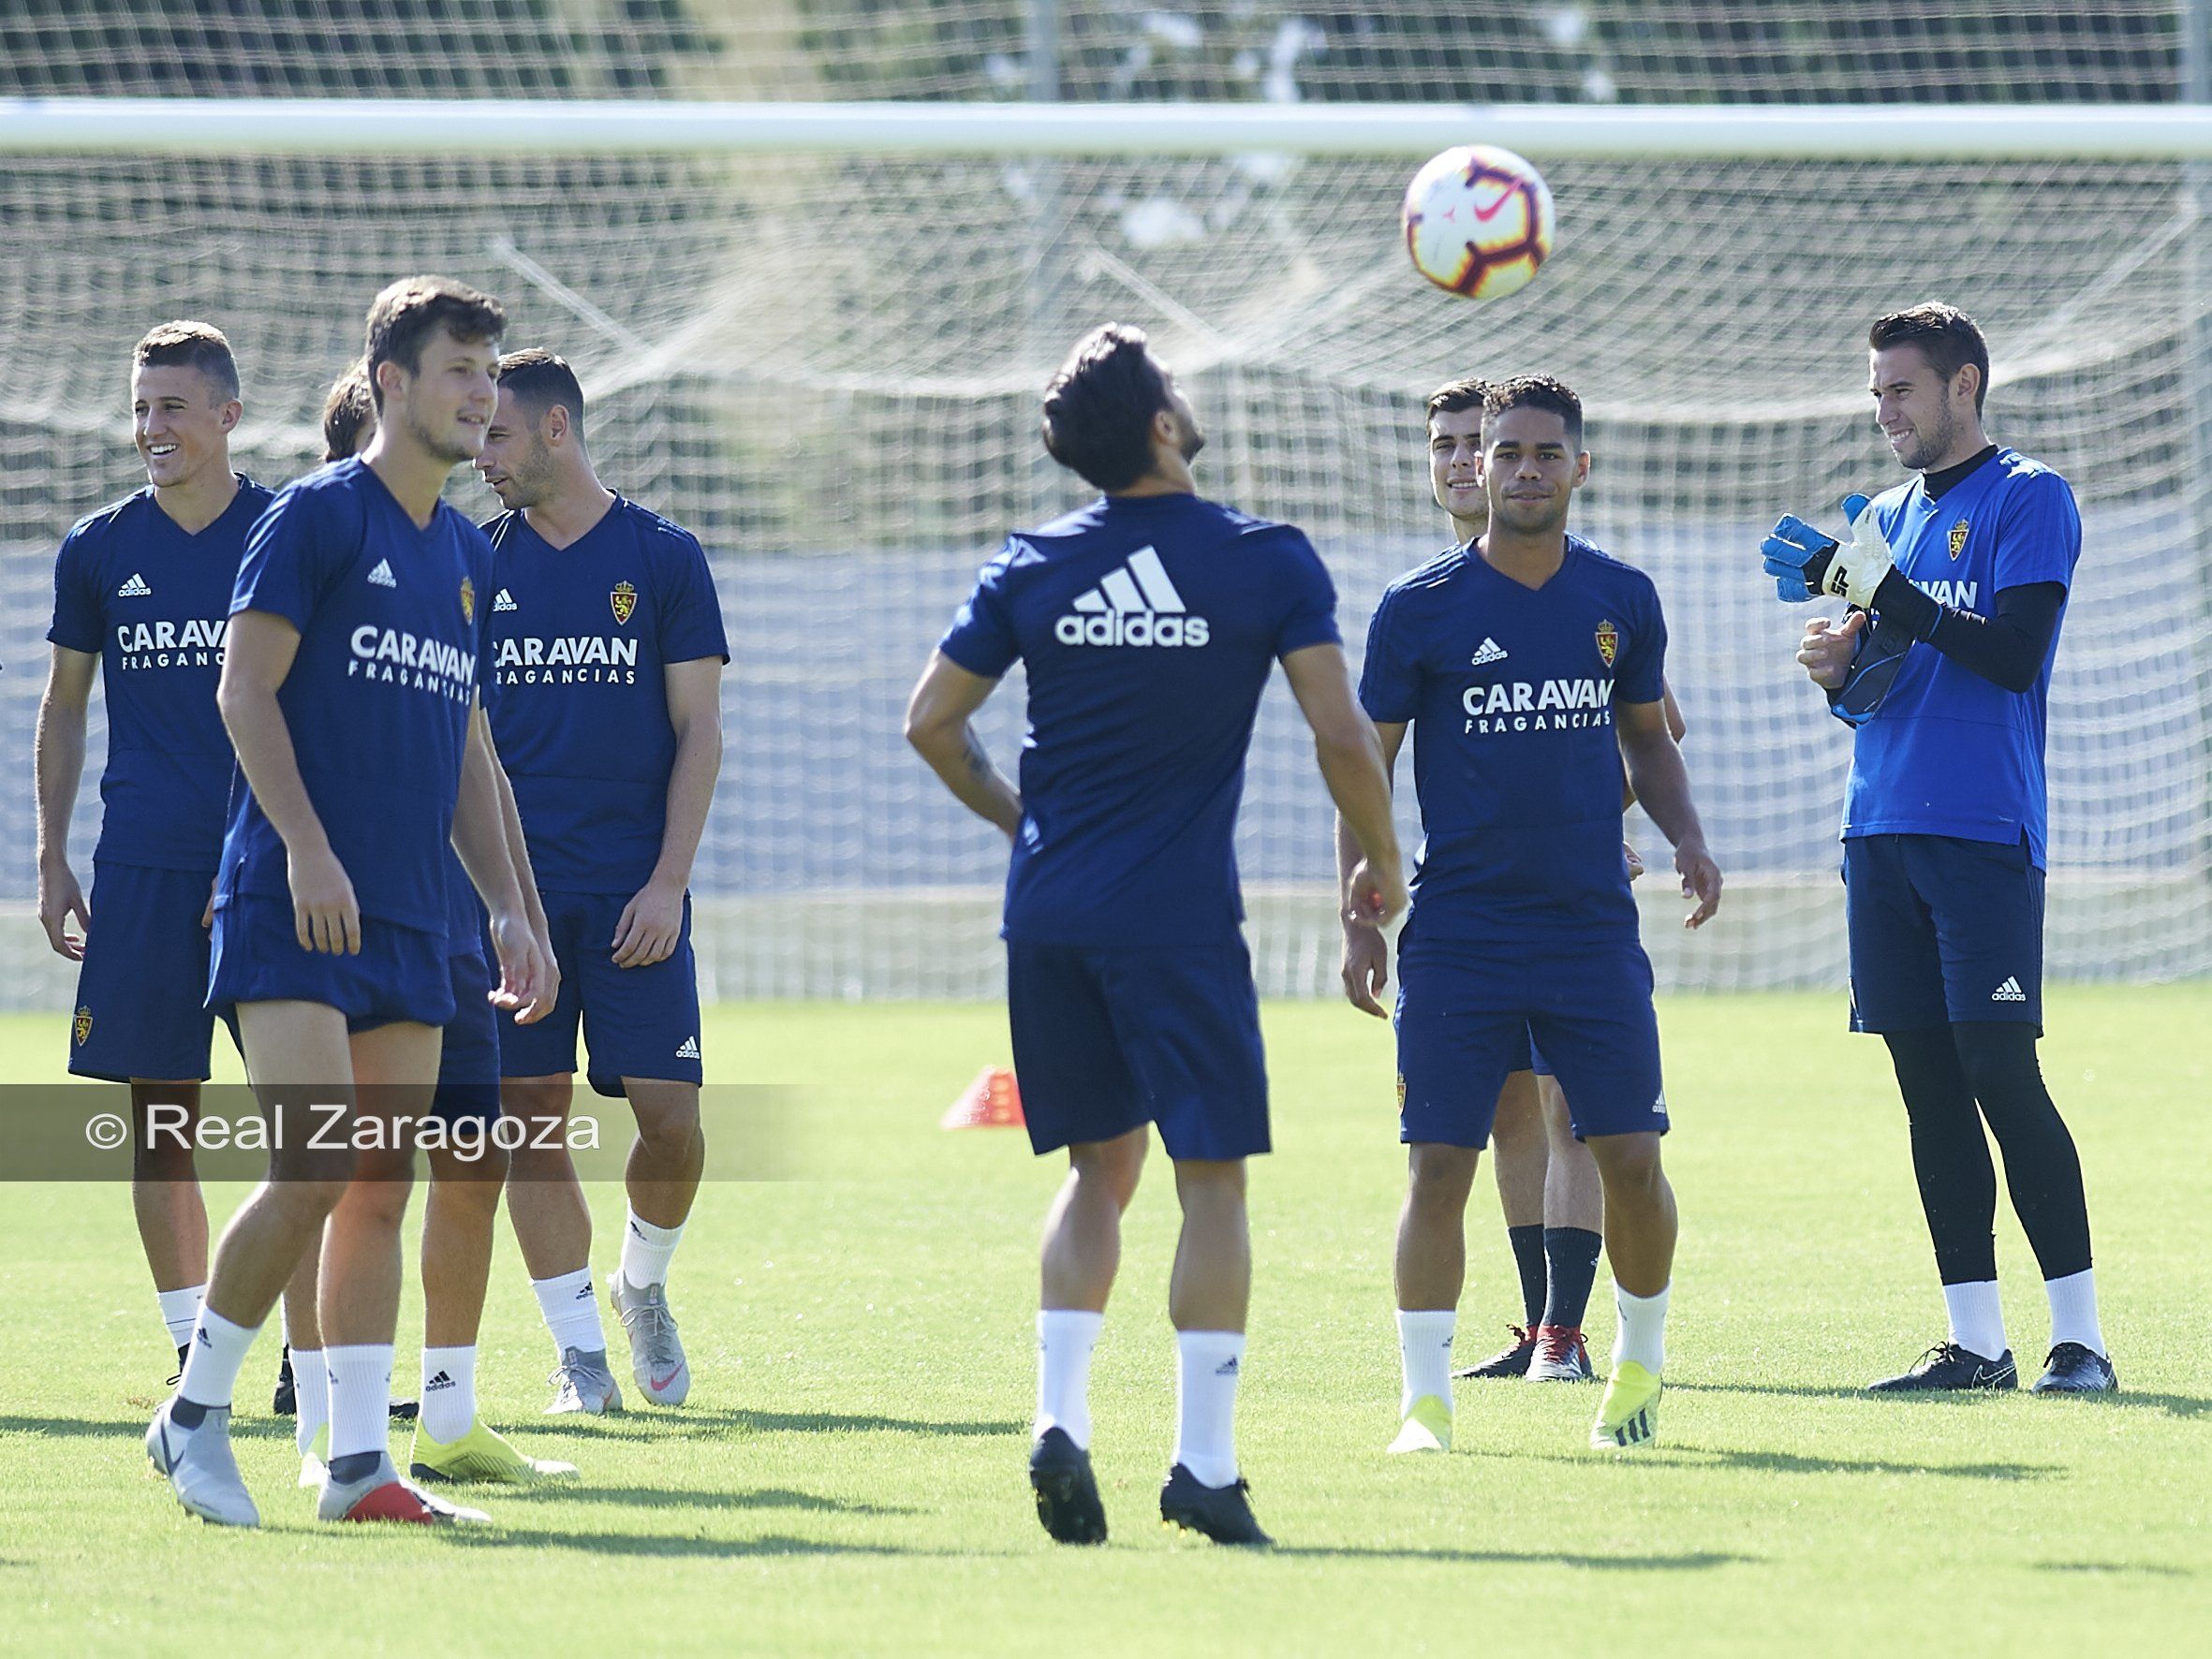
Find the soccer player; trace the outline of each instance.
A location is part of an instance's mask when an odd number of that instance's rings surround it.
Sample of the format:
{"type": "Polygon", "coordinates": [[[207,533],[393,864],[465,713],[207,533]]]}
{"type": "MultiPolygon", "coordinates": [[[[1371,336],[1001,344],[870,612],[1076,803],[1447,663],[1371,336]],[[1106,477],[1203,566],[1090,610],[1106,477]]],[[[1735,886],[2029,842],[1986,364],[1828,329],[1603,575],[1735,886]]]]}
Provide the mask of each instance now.
{"type": "Polygon", "coordinates": [[[1908,1116],[1913,1164],[1949,1315],[1948,1335],[1905,1373],[1871,1385],[1880,1392],[2015,1387],[2016,1371],[2000,1312],[1993,1234],[1997,1183],[1983,1124],[2001,1148],[2012,1200],[2042,1271],[2051,1314],[2051,1347],[2035,1392],[2109,1392],[2118,1386],[2099,1323],[2085,1193],[2076,1145],[2045,1088],[2038,1064],[2047,809],[2043,754],[2050,672],[2082,535],[2070,486],[2052,469],[1985,437],[1988,348],[1975,321],[1951,305],[1926,304],[1880,317],[1867,335],[1877,418],[1912,482],[1844,503],[1852,526],[1847,544],[1786,516],[1762,549],[1785,600],[1840,596],[1851,607],[1839,625],[1814,617],[1796,658],[1856,731],[1842,830],[1854,1030],[1880,1034],[1889,1049],[1908,1116]]]}
{"type": "Polygon", "coordinates": [[[1397,1238],[1396,1282],[1404,1385],[1395,1453],[1451,1447],[1450,1348],[1465,1266],[1463,1212],[1502,1082],[1536,1046],[1556,1066],[1576,1135],[1587,1143],[1602,1179],[1604,1232],[1620,1314],[1613,1372],[1590,1435],[1593,1446],[1625,1448],[1649,1444],[1655,1428],[1675,1226],[1674,1199],[1660,1165],[1660,1138],[1668,1125],[1651,990],[1619,828],[1622,761],[1648,815],[1672,842],[1694,928],[1714,914],[1720,889],[1663,706],[1664,623],[1651,580],[1566,531],[1573,493],[1588,475],[1580,401],[1557,380],[1526,375],[1489,388],[1481,419],[1489,526],[1479,539],[1432,559],[1388,587],[1372,621],[1360,693],[1389,764],[1416,727],[1416,785],[1426,842],[1399,951],[1397,1025],[1402,1139],[1409,1145],[1409,1186],[1397,1238]]]}
{"type": "MultiPolygon", "coordinates": [[[[444,1029],[432,1114],[452,1129],[476,1131],[469,1147],[443,1143],[430,1147],[421,1251],[425,1323],[421,1365],[423,1408],[414,1434],[409,1474],[419,1480],[516,1483],[576,1473],[573,1465],[526,1457],[479,1419],[475,1383],[477,1340],[492,1257],[497,1201],[509,1167],[507,1152],[487,1138],[500,1116],[497,1020],[482,940],[483,914],[465,871],[448,847],[446,947],[457,1012],[444,1029]]],[[[315,1317],[318,1253],[309,1250],[284,1293],[287,1330],[310,1338],[298,1351],[299,1369],[306,1377],[295,1428],[303,1486],[322,1484],[330,1389],[315,1317]]],[[[355,363],[333,385],[324,406],[325,463],[364,451],[375,433],[376,414],[364,363],[355,363]]],[[[502,771],[497,776],[508,850],[547,970],[541,1007],[557,995],[557,976],[509,792],[502,771]]]]}
{"type": "Polygon", "coordinates": [[[1172,1162],[1184,1221],[1169,1295],[1178,1350],[1179,1435],[1159,1505],[1163,1520],[1227,1544],[1263,1544],[1231,1436],[1250,1280],[1245,1160],[1270,1148],[1265,1070],[1231,842],[1256,708],[1276,660],[1314,732],[1322,776],[1366,853],[1349,886],[1364,915],[1386,921],[1404,903],[1387,785],[1374,737],[1351,698],[1327,573],[1302,533],[1201,499],[1188,465],[1204,442],[1188,403],[1136,330],[1110,324],[1082,340],[1044,393],[1043,443],[1053,458],[1104,492],[1094,504],[1006,540],[928,662],[908,706],[906,735],[956,798],[1012,841],[1005,909],[1011,1038],[1032,1145],[1040,1154],[1066,1147],[1071,1167],[1047,1219],[1042,1251],[1039,1402],[1029,1472],[1040,1522],[1059,1542],[1102,1542],[1107,1527],[1089,1458],[1088,1365],[1118,1266],[1121,1215],[1132,1199],[1154,1123],[1172,1162]],[[1018,789],[995,769],[969,720],[1018,659],[1026,665],[1029,717],[1018,789]]]}
{"type": "Polygon", "coordinates": [[[564,1141],[582,1023],[594,1091],[628,1101],[639,1129],[625,1170],[629,1210],[611,1299],[628,1338],[633,1379],[647,1402],[673,1407],[686,1399],[691,1377],[665,1286],[703,1170],[700,1020],[687,884],[721,765],[720,681],[729,648],[710,570],[700,543],[686,531],[603,486],[585,446],[584,396],[569,364],[549,352],[531,349],[500,360],[497,407],[477,467],[508,510],[484,526],[496,552],[490,633],[495,654],[493,727],[511,782],[564,984],[547,1020],[501,1035],[505,1105],[533,1127],[511,1162],[509,1214],[557,1355],[553,1413],[621,1409],[590,1277],[591,1216],[564,1141]]]}
{"type": "Polygon", "coordinates": [[[230,594],[248,532],[272,492],[231,470],[228,441],[242,414],[240,373],[227,337],[207,323],[176,320],[153,329],[135,345],[130,386],[135,436],[149,485],[79,522],[63,541],[56,565],[51,665],[35,738],[39,917],[54,951],[81,964],[67,1067],[74,1074],[130,1082],[133,1115],[132,1207],[180,1373],[207,1281],[207,1218],[190,1150],[149,1146],[145,1112],[150,1102],[180,1105],[197,1120],[200,1083],[209,1077],[214,1016],[205,1006],[210,905],[219,857],[231,755],[215,699],[230,594]],[[93,881],[102,923],[96,930],[67,859],[67,830],[85,756],[87,706],[96,669],[104,680],[109,739],[93,881]]]}
{"type": "Polygon", "coordinates": [[[385,1445],[403,1217],[412,1167],[412,1127],[435,1092],[441,1026],[455,1013],[445,947],[444,848],[449,838],[486,896],[502,970],[501,1006],[529,1008],[544,968],[504,844],[491,750],[479,739],[490,546],[438,496],[451,467],[476,453],[494,404],[493,371],[504,315],[494,301],[443,278],[394,282],[369,308],[366,355],[380,420],[369,451],[290,484],[255,523],[238,574],[218,699],[245,785],[233,792],[216,893],[209,1003],[236,1008],[249,1072],[272,1123],[271,1172],[225,1231],[178,1391],[156,1414],[145,1437],[149,1456],[187,1511],[220,1524],[258,1525],[258,1514],[229,1448],[229,1402],[242,1359],[304,1250],[322,1240],[319,1322],[332,1392],[331,1455],[317,1506],[323,1520],[425,1523],[481,1518],[432,1498],[399,1478],[385,1445]]]}

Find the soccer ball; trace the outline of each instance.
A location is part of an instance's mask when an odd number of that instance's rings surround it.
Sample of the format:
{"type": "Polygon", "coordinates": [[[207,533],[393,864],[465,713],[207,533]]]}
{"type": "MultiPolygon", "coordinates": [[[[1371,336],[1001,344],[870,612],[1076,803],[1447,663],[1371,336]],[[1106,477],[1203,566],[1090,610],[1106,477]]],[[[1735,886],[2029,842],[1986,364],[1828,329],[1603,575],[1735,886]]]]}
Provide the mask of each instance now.
{"type": "Polygon", "coordinates": [[[1448,150],[1431,159],[1413,176],[1405,196],[1401,217],[1408,253],[1416,271],[1436,286],[1464,297],[1485,300],[1512,294],[1529,283],[1551,251],[1555,234],[1555,209],[1550,190],[1536,167],[1516,154],[1496,146],[1467,145],[1448,150]]]}

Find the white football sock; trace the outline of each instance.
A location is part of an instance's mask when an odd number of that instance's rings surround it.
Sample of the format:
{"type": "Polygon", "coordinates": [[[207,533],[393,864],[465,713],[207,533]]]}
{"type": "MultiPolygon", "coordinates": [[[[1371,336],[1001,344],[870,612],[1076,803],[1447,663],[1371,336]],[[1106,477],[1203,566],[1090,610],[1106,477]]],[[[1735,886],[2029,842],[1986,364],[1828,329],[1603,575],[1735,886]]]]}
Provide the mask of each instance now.
{"type": "Polygon", "coordinates": [[[465,1435],[477,1417],[475,1377],[477,1348],[473,1344],[466,1346],[424,1347],[421,1354],[420,1427],[433,1440],[448,1446],[465,1435]]]}
{"type": "Polygon", "coordinates": [[[2063,1343],[2078,1343],[2102,1357],[2107,1353],[2101,1333],[2092,1269],[2086,1269],[2074,1274],[2045,1282],[2052,1320],[2051,1341],[2053,1348],[2063,1343]]]}
{"type": "Polygon", "coordinates": [[[1038,1406],[1032,1439],[1040,1439],[1051,1428],[1059,1427],[1079,1448],[1088,1450],[1093,1431],[1087,1401],[1087,1384],[1092,1353],[1102,1325],[1102,1314],[1085,1311],[1045,1309],[1037,1314],[1039,1358],[1038,1406]]]}
{"type": "Polygon", "coordinates": [[[1410,1412],[1416,1401],[1423,1396],[1437,1397],[1450,1410],[1453,1404],[1451,1385],[1451,1358],[1456,1316],[1454,1310],[1399,1310],[1396,1315],[1402,1363],[1401,1417],[1410,1412]]]}
{"type": "Polygon", "coordinates": [[[605,1351],[606,1338],[588,1268],[548,1279],[532,1281],[532,1285],[559,1358],[561,1352],[572,1347],[589,1353],[605,1351]]]}
{"type": "Polygon", "coordinates": [[[304,1458],[311,1450],[317,1432],[329,1424],[331,1408],[330,1377],[321,1349],[303,1350],[296,1348],[290,1353],[295,1381],[296,1410],[295,1439],[298,1453],[304,1458]]]}
{"type": "Polygon", "coordinates": [[[362,1453],[381,1453],[389,1450],[390,1388],[394,1349],[392,1344],[327,1344],[323,1354],[331,1380],[331,1461],[362,1453]]]}
{"type": "Polygon", "coordinates": [[[1233,1433],[1235,1398],[1246,1337],[1242,1332],[1213,1330],[1177,1331],[1179,1428],[1172,1461],[1186,1467],[1202,1485],[1217,1488],[1231,1485],[1239,1477],[1233,1433]]]}
{"type": "Polygon", "coordinates": [[[177,1394],[187,1402],[213,1408],[228,1408],[231,1402],[236,1378],[259,1328],[246,1328],[231,1322],[202,1303],[190,1341],[191,1344],[177,1394]]]}
{"type": "Polygon", "coordinates": [[[170,1347],[182,1347],[190,1341],[206,1289],[203,1284],[157,1293],[161,1319],[168,1330],[170,1347]]]}
{"type": "Polygon", "coordinates": [[[1618,1322],[1613,1354],[1615,1369],[1624,1362],[1638,1364],[1656,1376],[1661,1372],[1664,1358],[1664,1326],[1672,1285],[1647,1298],[1626,1292],[1616,1282],[1615,1291],[1618,1322]]]}
{"type": "Polygon", "coordinates": [[[620,1258],[620,1274],[634,1290],[665,1284],[671,1259],[685,1230],[683,1224],[665,1228],[641,1219],[633,1210],[628,1212],[620,1258]]]}
{"type": "Polygon", "coordinates": [[[1943,1285],[1942,1291],[1948,1313],[1950,1341],[1970,1353],[1994,1360],[2009,1351],[1998,1283],[1992,1280],[1943,1285]]]}

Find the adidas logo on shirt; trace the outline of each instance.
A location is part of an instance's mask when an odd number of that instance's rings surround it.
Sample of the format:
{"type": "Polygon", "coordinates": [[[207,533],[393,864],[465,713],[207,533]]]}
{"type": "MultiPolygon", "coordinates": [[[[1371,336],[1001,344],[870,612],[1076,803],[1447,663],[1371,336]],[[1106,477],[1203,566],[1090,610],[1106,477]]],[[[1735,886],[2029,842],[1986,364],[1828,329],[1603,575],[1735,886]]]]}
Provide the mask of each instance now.
{"type": "Polygon", "coordinates": [[[1491,638],[1485,638],[1471,658],[1471,665],[1477,667],[1485,666],[1507,659],[1509,653],[1491,638]]]}
{"type": "Polygon", "coordinates": [[[2009,976],[1992,994],[1991,1001],[1996,1002],[2007,1002],[2023,1003],[2028,1000],[2016,977],[2009,976]]]}
{"type": "Polygon", "coordinates": [[[511,612],[519,609],[509,591],[503,588],[495,595],[493,608],[495,612],[503,611],[511,612]]]}
{"type": "Polygon", "coordinates": [[[1155,550],[1148,546],[1133,553],[1123,567],[1111,571],[1096,587],[1076,596],[1071,612],[1059,618],[1054,626],[1055,639],[1066,645],[1203,647],[1211,635],[1206,618],[1187,615],[1184,603],[1155,550]]]}
{"type": "Polygon", "coordinates": [[[397,585],[396,580],[388,560],[380,560],[369,574],[367,580],[373,585],[395,589],[397,585]]]}
{"type": "Polygon", "coordinates": [[[152,590],[140,574],[134,573],[117,589],[117,597],[143,597],[152,595],[152,590]]]}
{"type": "Polygon", "coordinates": [[[699,1060],[700,1052],[696,1036],[686,1038],[675,1052],[675,1058],[699,1060]]]}

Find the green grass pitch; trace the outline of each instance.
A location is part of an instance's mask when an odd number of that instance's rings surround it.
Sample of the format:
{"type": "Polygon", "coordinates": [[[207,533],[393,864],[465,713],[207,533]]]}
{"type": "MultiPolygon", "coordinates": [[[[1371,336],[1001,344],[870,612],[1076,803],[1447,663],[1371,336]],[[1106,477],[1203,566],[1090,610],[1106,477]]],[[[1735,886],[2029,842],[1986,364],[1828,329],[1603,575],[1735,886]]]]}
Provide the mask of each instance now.
{"type": "MultiPolygon", "coordinates": [[[[1388,1261],[1401,1180],[1386,1029],[1335,1005],[1268,1008],[1278,1151],[1253,1176],[1257,1292],[1239,1436],[1261,1517],[1285,1547],[1259,1556],[1175,1542],[1158,1529],[1155,1498],[1172,1440],[1172,1346],[1163,1297],[1175,1211],[1162,1160],[1139,1197],[1095,1374],[1096,1453],[1114,1535],[1103,1550],[1055,1549],[1035,1526],[1023,1473],[1032,1377],[1033,1244],[1057,1171],[1009,1131],[939,1132],[938,1111],[1006,1043],[995,1007],[724,1006],[705,1034],[714,1079],[803,1084],[805,1179],[706,1189],[671,1282],[698,1381],[686,1409],[551,1425],[538,1416],[550,1354],[505,1223],[479,1365],[488,1414],[529,1449],[582,1465],[580,1486],[483,1496],[499,1526],[471,1534],[334,1534],[293,1489],[289,1434],[263,1411],[277,1336],[264,1333],[241,1396],[240,1460],[268,1518],[258,1534],[221,1533],[184,1518],[148,1471],[138,1441],[170,1369],[121,1186],[1,1184],[0,1649],[27,1653],[1468,1653],[1553,1648],[1616,1653],[1893,1653],[1921,1643],[2055,1652],[2113,1640],[2158,1653],[2195,1647],[2212,1613],[2212,1278],[2202,1237],[2212,1143],[2204,1029],[2212,988],[2059,989],[2043,1061],[2087,1167],[2106,1326],[2126,1389],[2116,1400],[1868,1400],[1857,1388],[1941,1335],[1940,1310],[1908,1167],[1903,1122],[1879,1046],[1845,1035],[1837,997],[1675,998],[1661,1007],[1675,1130],[1666,1148],[1683,1214],[1660,1448],[1628,1461],[1583,1449],[1594,1388],[1461,1384],[1454,1456],[1387,1461],[1397,1388],[1388,1261]]],[[[1487,1178],[1474,1206],[1461,1354],[1488,1353],[1517,1299],[1487,1178]]],[[[2032,1260],[2007,1208],[1998,1222],[2008,1317],[2026,1376],[2042,1358],[2046,1321],[2032,1260]]],[[[0,1051],[19,1079],[58,1071],[59,1020],[0,1020],[0,1051]]],[[[621,1212],[617,1189],[594,1191],[605,1272],[621,1212]]],[[[409,1297],[398,1374],[411,1392],[420,1304],[409,1297]]]]}

